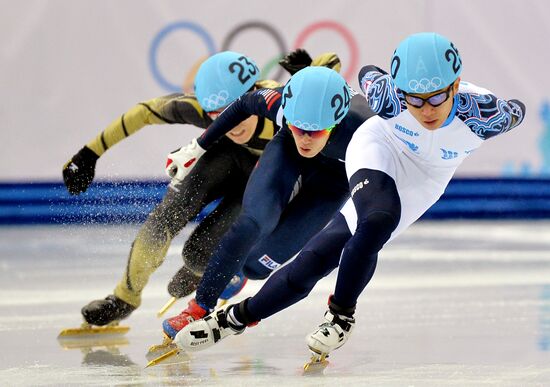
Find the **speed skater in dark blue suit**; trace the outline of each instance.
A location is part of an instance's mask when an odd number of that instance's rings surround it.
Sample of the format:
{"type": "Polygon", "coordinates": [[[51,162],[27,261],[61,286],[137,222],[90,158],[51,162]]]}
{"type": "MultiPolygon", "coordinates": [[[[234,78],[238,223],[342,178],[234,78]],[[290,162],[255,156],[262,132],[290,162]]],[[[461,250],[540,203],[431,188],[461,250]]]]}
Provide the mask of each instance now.
{"type": "Polygon", "coordinates": [[[287,235],[290,241],[299,242],[300,248],[314,235],[324,227],[349,196],[349,191],[344,164],[346,149],[353,134],[360,125],[374,114],[364,99],[352,91],[341,76],[333,70],[319,67],[310,67],[297,72],[284,88],[259,90],[244,95],[227,108],[200,138],[194,140],[187,146],[169,155],[169,171],[176,175],[183,175],[210,146],[231,128],[251,115],[271,118],[281,129],[266,147],[246,186],[240,215],[223,237],[210,260],[197,290],[196,297],[181,314],[164,321],[163,328],[166,335],[172,338],[189,322],[203,317],[212,311],[221,293],[235,273],[239,271],[245,263],[244,258],[258,241],[270,237],[274,230],[290,224],[287,235]]]}

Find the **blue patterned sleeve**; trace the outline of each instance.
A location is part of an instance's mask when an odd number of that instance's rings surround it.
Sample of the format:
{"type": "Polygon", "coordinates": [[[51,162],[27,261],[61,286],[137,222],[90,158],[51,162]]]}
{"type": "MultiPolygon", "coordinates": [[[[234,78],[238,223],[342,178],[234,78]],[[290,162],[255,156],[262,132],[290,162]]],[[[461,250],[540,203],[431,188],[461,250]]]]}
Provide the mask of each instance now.
{"type": "Polygon", "coordinates": [[[492,94],[482,94],[466,92],[458,94],[457,116],[479,137],[485,140],[495,136],[509,131],[517,126],[523,121],[526,110],[525,106],[521,101],[513,99],[508,101],[503,99],[498,98],[492,94]]]}
{"type": "Polygon", "coordinates": [[[365,95],[369,104],[374,112],[379,116],[385,119],[388,119],[396,116],[406,109],[402,93],[396,88],[390,76],[383,70],[373,65],[368,65],[363,67],[359,73],[359,82],[361,89],[365,95]]]}

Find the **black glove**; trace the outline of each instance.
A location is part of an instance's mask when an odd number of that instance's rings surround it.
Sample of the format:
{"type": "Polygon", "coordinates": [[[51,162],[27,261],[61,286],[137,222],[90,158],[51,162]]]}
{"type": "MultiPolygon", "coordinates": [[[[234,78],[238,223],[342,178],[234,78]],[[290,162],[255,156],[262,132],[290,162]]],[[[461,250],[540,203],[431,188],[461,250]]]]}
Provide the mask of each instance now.
{"type": "Polygon", "coordinates": [[[279,59],[279,64],[292,75],[302,69],[311,65],[312,59],[306,50],[299,48],[284,56],[280,61],[279,59]]]}
{"type": "Polygon", "coordinates": [[[70,194],[75,195],[85,192],[93,180],[95,173],[95,167],[99,156],[94,153],[91,149],[85,146],[64,165],[62,173],[64,182],[70,194]]]}

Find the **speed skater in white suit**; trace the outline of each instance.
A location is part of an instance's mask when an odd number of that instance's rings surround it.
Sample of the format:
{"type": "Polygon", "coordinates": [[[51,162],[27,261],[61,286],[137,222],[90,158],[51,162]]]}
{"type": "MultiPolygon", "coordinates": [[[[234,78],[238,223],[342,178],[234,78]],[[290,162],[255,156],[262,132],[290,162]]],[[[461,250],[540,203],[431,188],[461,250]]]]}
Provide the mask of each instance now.
{"type": "Polygon", "coordinates": [[[491,137],[507,132],[521,123],[525,114],[525,106],[521,101],[500,99],[487,90],[461,81],[462,60],[457,49],[447,38],[435,33],[420,33],[409,36],[399,44],[392,57],[390,67],[391,75],[372,65],[363,67],[359,75],[360,85],[371,107],[379,115],[366,121],[355,133],[347,149],[346,165],[351,197],[327,227],[309,241],[294,261],[274,274],[256,295],[238,304],[226,306],[182,329],[174,340],[179,347],[188,350],[203,350],[229,335],[242,333],[245,328],[282,310],[306,297],[318,281],[339,266],[336,285],[322,323],[306,339],[309,349],[322,358],[343,345],[348,339],[355,325],[354,312],[358,298],[374,274],[379,252],[386,243],[401,234],[439,199],[457,168],[466,157],[491,137]]]}

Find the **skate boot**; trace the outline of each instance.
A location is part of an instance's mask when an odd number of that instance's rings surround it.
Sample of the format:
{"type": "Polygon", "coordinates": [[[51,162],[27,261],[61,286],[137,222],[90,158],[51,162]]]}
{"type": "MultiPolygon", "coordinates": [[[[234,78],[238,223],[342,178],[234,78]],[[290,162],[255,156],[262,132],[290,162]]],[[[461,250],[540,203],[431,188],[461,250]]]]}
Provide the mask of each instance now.
{"type": "Polygon", "coordinates": [[[195,298],[188,302],[188,307],[184,310],[178,315],[163,321],[163,329],[164,333],[168,338],[173,339],[180,330],[193,321],[198,320],[202,318],[208,314],[208,311],[204,309],[196,303],[195,298]]]}
{"type": "Polygon", "coordinates": [[[247,282],[248,278],[244,276],[243,272],[239,271],[231,280],[222,293],[219,298],[220,300],[220,307],[226,304],[228,300],[236,295],[243,289],[247,282]]]}
{"type": "Polygon", "coordinates": [[[216,310],[202,319],[191,322],[182,329],[174,338],[174,343],[181,349],[188,351],[200,351],[212,346],[229,335],[235,335],[240,334],[245,331],[246,326],[233,324],[228,316],[230,309],[237,305],[228,305],[216,310]]]}
{"type": "Polygon", "coordinates": [[[339,348],[345,344],[351,334],[355,324],[355,320],[352,316],[355,308],[347,309],[341,308],[333,303],[332,296],[329,299],[329,308],[325,313],[324,318],[324,322],[320,324],[316,330],[306,337],[306,342],[312,354],[310,361],[303,367],[307,371],[310,366],[316,364],[322,364],[326,366],[327,362],[325,359],[328,357],[329,353],[339,348]]]}
{"type": "Polygon", "coordinates": [[[87,323],[98,326],[103,326],[128,317],[136,308],[117,297],[113,295],[109,295],[105,299],[92,301],[81,309],[82,315],[87,323]]]}

